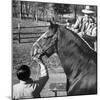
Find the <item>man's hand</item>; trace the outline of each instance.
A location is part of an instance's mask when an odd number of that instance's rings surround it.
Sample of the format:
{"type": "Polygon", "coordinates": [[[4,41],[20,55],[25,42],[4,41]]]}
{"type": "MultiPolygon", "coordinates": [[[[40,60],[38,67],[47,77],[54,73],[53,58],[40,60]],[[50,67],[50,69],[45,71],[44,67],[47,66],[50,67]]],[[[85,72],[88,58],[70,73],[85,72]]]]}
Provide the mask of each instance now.
{"type": "Polygon", "coordinates": [[[81,38],[84,34],[84,32],[81,32],[77,33],[81,38]]]}

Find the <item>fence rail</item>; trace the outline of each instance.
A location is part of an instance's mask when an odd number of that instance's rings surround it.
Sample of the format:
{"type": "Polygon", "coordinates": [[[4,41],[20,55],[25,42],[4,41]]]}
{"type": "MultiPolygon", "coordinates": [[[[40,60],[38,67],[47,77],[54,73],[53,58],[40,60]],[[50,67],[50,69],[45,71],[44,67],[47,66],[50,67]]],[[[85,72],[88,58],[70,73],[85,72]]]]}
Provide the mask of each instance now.
{"type": "MultiPolygon", "coordinates": [[[[45,32],[31,32],[23,33],[25,32],[20,32],[20,33],[20,34],[24,35],[28,35],[37,34],[43,34],[45,32]]],[[[18,35],[19,33],[19,32],[14,32],[13,31],[13,35],[18,35]]]]}
{"type": "MultiPolygon", "coordinates": [[[[31,26],[27,27],[25,26],[21,26],[20,22],[19,24],[18,22],[18,26],[13,28],[14,29],[12,30],[17,29],[17,32],[14,32],[13,30],[13,40],[18,40],[19,43],[27,43],[24,41],[25,42],[21,41],[26,39],[27,40],[31,39],[31,42],[35,41],[35,40],[41,36],[44,32],[45,31],[37,32],[22,32],[22,29],[33,28],[33,29],[36,28],[41,28],[39,27],[44,28],[45,26],[45,28],[49,27],[49,25],[41,26],[31,26]],[[32,39],[33,39],[33,40],[32,41],[32,39]]],[[[28,40],[27,42],[29,42],[28,40]]]]}
{"type": "MultiPolygon", "coordinates": [[[[24,39],[28,40],[31,39],[35,40],[39,38],[44,32],[37,33],[27,32],[29,33],[25,33],[19,32],[21,33],[13,33],[13,40],[18,40],[19,43],[22,43],[21,40],[26,40],[24,39]]],[[[31,42],[33,42],[32,40],[31,42]]],[[[28,41],[27,40],[27,42],[28,42],[28,41]]]]}
{"type": "MultiPolygon", "coordinates": [[[[47,26],[36,26],[24,27],[20,27],[20,29],[27,28],[34,28],[45,27],[49,27],[49,25],[45,25],[47,26]]],[[[18,29],[18,27],[14,27],[13,29],[18,29]]]]}

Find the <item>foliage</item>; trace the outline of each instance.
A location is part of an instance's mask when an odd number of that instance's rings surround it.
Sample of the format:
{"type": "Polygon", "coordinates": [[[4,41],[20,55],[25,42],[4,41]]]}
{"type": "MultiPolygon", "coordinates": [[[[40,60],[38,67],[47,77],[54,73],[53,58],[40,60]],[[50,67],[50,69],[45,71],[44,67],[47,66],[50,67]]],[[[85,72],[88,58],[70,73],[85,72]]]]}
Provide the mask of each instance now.
{"type": "Polygon", "coordinates": [[[21,18],[29,18],[34,19],[32,20],[37,22],[39,19],[45,20],[44,19],[46,20],[50,15],[52,6],[51,5],[53,4],[47,3],[37,2],[33,2],[29,1],[31,2],[27,1],[15,1],[17,2],[13,1],[12,4],[13,9],[12,7],[13,12],[11,13],[13,13],[13,17],[19,17],[20,14],[21,16],[21,18]]]}
{"type": "Polygon", "coordinates": [[[17,0],[13,0],[12,3],[12,13],[13,17],[19,17],[20,12],[20,8],[19,3],[17,0]]]}
{"type": "Polygon", "coordinates": [[[53,9],[54,7],[54,11],[58,14],[62,14],[61,15],[68,13],[70,13],[71,9],[70,11],[70,4],[54,4],[53,9]]]}

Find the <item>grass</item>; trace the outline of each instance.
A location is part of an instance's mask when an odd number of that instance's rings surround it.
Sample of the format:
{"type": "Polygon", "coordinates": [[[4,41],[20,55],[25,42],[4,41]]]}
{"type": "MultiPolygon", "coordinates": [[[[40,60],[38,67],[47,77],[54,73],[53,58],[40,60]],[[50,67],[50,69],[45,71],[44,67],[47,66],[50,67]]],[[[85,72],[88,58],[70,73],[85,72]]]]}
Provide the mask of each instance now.
{"type": "MultiPolygon", "coordinates": [[[[16,76],[16,69],[20,66],[18,65],[26,64],[30,66],[31,72],[31,76],[33,80],[37,80],[39,78],[39,74],[38,73],[39,67],[36,67],[35,61],[34,63],[31,59],[30,52],[30,50],[32,46],[32,44],[26,43],[24,44],[13,44],[13,63],[12,78],[12,83],[13,85],[19,82],[19,81],[16,76]]],[[[63,71],[63,69],[60,64],[60,61],[57,55],[58,54],[53,54],[50,58],[47,59],[45,58],[44,57],[44,61],[48,68],[49,74],[49,79],[47,83],[41,93],[41,96],[44,97],[53,97],[54,95],[54,94],[50,89],[50,87],[49,89],[51,83],[66,83],[66,77],[63,71]]],[[[58,95],[59,96],[65,96],[66,94],[66,93],[64,90],[63,92],[59,92],[58,95]]]]}

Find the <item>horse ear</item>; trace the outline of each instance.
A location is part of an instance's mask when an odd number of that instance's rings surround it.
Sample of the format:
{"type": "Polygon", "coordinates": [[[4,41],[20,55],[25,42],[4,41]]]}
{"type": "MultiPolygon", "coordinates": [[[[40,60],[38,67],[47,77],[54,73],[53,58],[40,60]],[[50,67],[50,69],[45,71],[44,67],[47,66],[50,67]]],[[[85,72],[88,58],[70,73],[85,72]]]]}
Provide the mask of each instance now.
{"type": "Polygon", "coordinates": [[[49,23],[50,21],[50,26],[54,25],[53,24],[53,23],[50,19],[49,23]]]}
{"type": "Polygon", "coordinates": [[[55,23],[53,20],[50,20],[50,26],[53,26],[55,23]]]}
{"type": "Polygon", "coordinates": [[[49,21],[50,23],[49,29],[53,29],[54,28],[54,24],[51,20],[49,21]]]}
{"type": "Polygon", "coordinates": [[[50,24],[49,29],[52,29],[55,33],[57,31],[58,25],[56,22],[55,18],[54,17],[49,20],[50,24]]]}
{"type": "Polygon", "coordinates": [[[55,24],[56,24],[55,16],[54,18],[53,16],[50,20],[50,26],[51,26],[55,24]]]}

